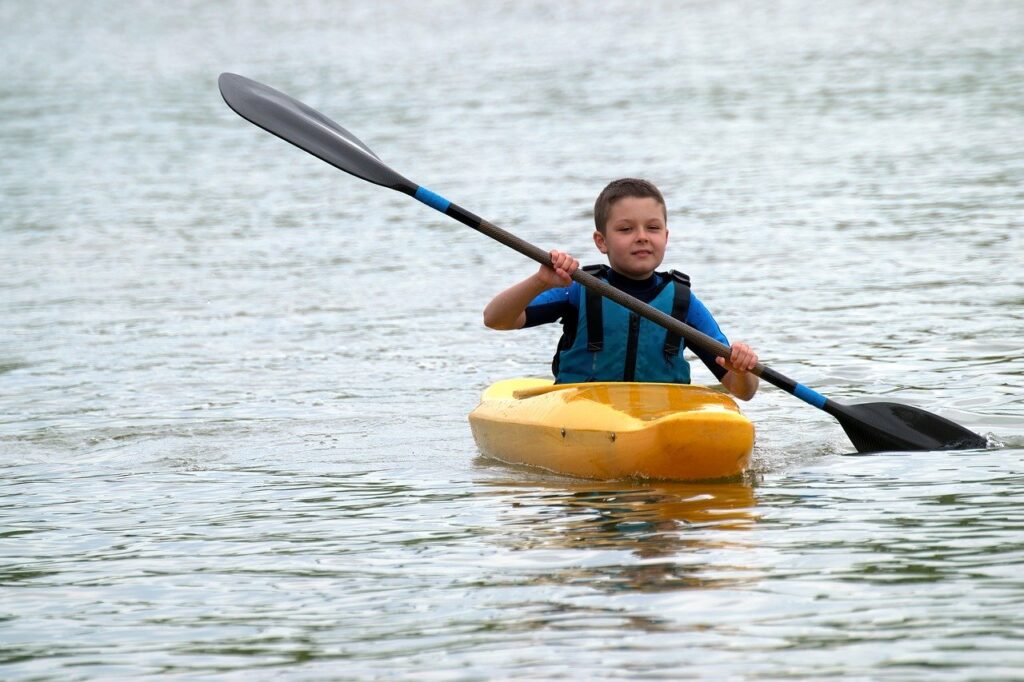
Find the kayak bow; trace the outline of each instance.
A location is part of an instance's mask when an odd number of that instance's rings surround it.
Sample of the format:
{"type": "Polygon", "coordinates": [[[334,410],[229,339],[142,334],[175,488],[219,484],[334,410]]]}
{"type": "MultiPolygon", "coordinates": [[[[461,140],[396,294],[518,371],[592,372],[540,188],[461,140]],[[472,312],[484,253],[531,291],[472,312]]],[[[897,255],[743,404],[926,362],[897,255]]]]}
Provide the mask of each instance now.
{"type": "Polygon", "coordinates": [[[572,476],[597,479],[645,478],[682,481],[735,477],[747,469],[754,442],[754,427],[729,396],[702,386],[627,382],[552,385],[551,380],[519,378],[499,382],[486,389],[478,407],[468,416],[475,441],[483,454],[507,463],[529,465],[572,476]]]}

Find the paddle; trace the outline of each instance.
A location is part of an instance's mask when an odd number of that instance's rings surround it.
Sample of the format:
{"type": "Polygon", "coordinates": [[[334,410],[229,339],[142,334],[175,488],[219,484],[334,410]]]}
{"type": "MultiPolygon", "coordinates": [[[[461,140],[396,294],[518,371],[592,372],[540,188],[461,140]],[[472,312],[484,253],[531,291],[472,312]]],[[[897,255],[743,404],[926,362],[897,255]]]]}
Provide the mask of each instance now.
{"type": "MultiPolygon", "coordinates": [[[[484,220],[433,192],[408,180],[383,163],[367,146],[346,130],[306,105],[272,88],[235,74],[225,73],[219,77],[219,88],[228,106],[245,119],[336,167],[359,178],[406,194],[542,264],[550,264],[549,253],[484,220]]],[[[760,363],[751,372],[772,384],[835,417],[844,429],[859,452],[930,450],[986,447],[985,438],[951,421],[912,406],[890,403],[840,404],[760,363]]],[[[676,333],[692,346],[725,358],[731,356],[729,347],[579,269],[572,278],[583,286],[676,333]]]]}

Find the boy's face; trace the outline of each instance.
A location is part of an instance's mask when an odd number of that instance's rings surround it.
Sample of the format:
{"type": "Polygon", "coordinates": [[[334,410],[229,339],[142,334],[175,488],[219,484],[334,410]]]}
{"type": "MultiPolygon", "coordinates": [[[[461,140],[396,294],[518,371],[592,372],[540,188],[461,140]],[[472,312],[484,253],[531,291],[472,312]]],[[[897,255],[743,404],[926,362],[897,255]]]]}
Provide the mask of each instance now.
{"type": "Polygon", "coordinates": [[[611,206],[604,234],[595,230],[594,238],[597,248],[607,256],[612,269],[625,276],[638,280],[647,279],[660,265],[664,257],[668,236],[664,206],[651,197],[623,197],[611,206]]]}

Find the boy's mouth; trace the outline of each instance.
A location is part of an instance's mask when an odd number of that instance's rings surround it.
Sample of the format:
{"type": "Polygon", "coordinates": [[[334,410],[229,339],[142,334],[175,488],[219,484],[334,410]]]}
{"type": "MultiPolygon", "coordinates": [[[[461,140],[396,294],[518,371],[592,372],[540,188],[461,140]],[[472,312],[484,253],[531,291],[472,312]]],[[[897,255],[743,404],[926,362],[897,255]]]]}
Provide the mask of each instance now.
{"type": "Polygon", "coordinates": [[[632,252],[632,255],[640,257],[648,256],[653,254],[653,252],[649,250],[639,250],[632,252]]]}

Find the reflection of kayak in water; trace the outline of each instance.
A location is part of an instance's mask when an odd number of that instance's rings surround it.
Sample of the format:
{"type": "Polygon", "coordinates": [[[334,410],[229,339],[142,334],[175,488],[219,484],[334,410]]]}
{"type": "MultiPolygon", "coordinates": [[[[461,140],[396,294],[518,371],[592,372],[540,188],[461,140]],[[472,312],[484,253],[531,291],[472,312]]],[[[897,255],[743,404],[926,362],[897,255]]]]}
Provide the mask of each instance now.
{"type": "Polygon", "coordinates": [[[675,482],[669,481],[647,483],[580,481],[520,477],[514,480],[506,479],[487,482],[492,486],[502,488],[515,495],[516,516],[527,515],[524,524],[539,528],[547,519],[564,530],[581,531],[587,528],[606,528],[609,523],[619,530],[640,529],[646,524],[658,526],[671,521],[673,528],[747,529],[753,526],[759,516],[755,510],[757,503],[753,487],[746,481],[675,482]],[[535,518],[529,514],[530,510],[538,512],[535,518]]]}
{"type": "Polygon", "coordinates": [[[469,418],[476,443],[483,454],[508,463],[532,465],[563,474],[596,479],[649,478],[672,480],[694,480],[733,477],[743,472],[748,466],[754,439],[754,428],[730,397],[702,386],[621,382],[553,385],[550,380],[521,378],[501,381],[488,388],[469,418]]]}
{"type": "Polygon", "coordinates": [[[533,578],[533,584],[585,585],[604,592],[663,592],[672,590],[733,588],[758,582],[765,576],[749,561],[756,537],[745,532],[754,529],[760,516],[754,488],[745,480],[706,482],[619,482],[578,481],[520,471],[519,475],[487,480],[484,484],[494,489],[502,532],[498,542],[511,549],[529,550],[525,557],[545,549],[544,569],[533,578]]]}

